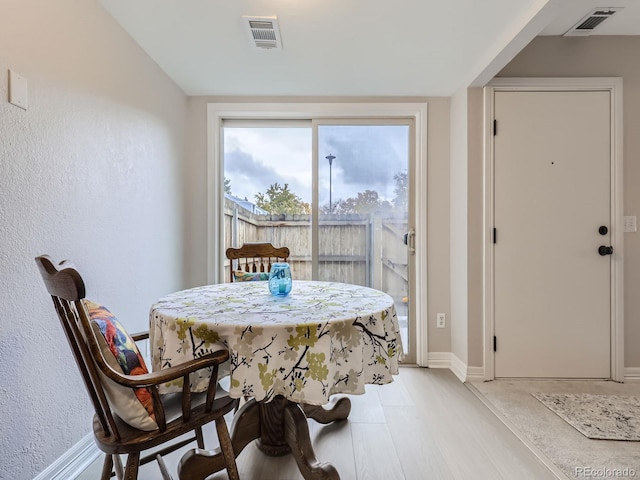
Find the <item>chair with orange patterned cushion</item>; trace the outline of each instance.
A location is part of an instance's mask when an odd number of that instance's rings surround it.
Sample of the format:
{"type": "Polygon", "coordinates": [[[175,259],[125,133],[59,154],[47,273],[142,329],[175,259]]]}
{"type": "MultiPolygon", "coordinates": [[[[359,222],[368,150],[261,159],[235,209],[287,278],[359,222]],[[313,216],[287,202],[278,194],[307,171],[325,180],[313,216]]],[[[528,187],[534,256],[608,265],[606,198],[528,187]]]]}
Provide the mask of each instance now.
{"type": "Polygon", "coordinates": [[[149,374],[135,342],[148,338],[148,333],[129,335],[111,312],[103,306],[86,300],[84,282],[77,270],[66,261],[56,265],[47,255],[37,257],[36,261],[46,287],[51,297],[95,410],[93,428],[96,445],[106,454],[101,479],[106,480],[113,476],[113,468],[119,479],[133,480],[137,478],[139,466],[158,459],[163,479],[171,478],[162,460],[162,455],[169,453],[195,440],[199,448],[204,448],[202,426],[210,422],[215,424],[229,479],[239,479],[231,442],[224,415],[234,409],[236,401],[226,395],[216,397],[219,365],[229,358],[228,350],[220,350],[186,363],[149,374]],[[204,368],[211,369],[211,375],[208,390],[200,395],[189,392],[189,374],[204,368]],[[183,393],[160,395],[158,388],[162,383],[182,381],[183,393]],[[126,469],[122,469],[119,454],[127,454],[126,469]],[[162,448],[141,458],[141,453],[156,447],[162,448]],[[188,432],[195,432],[189,438],[173,441],[188,432]]]}
{"type": "Polygon", "coordinates": [[[281,261],[285,262],[289,259],[290,251],[288,247],[282,247],[276,248],[270,243],[245,243],[239,248],[228,248],[226,251],[226,256],[230,261],[230,282],[241,281],[267,280],[272,263],[281,261]],[[237,267],[234,269],[234,261],[237,261],[237,267]]]}

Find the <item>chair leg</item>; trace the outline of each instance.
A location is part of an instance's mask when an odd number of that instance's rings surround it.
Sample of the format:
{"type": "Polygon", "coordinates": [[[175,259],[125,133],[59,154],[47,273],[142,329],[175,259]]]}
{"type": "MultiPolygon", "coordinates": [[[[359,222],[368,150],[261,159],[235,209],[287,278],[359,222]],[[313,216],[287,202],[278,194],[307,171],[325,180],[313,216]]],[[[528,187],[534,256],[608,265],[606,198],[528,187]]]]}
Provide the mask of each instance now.
{"type": "Polygon", "coordinates": [[[111,454],[105,454],[105,457],[101,476],[101,480],[109,480],[111,477],[112,472],[113,468],[113,458],[111,454]]]}
{"type": "Polygon", "coordinates": [[[125,469],[124,480],[137,480],[139,464],[140,456],[140,452],[133,453],[128,453],[127,460],[125,469]]]}
{"type": "Polygon", "coordinates": [[[160,469],[162,477],[163,480],[173,480],[173,479],[168,470],[161,455],[159,454],[155,456],[160,469]]]}
{"type": "Polygon", "coordinates": [[[117,480],[123,480],[124,478],[124,471],[120,455],[118,454],[112,454],[112,459],[117,480]]]}
{"type": "Polygon", "coordinates": [[[198,447],[198,448],[203,449],[205,448],[204,443],[203,433],[201,427],[196,427],[195,430],[195,434],[198,447]]]}
{"type": "Polygon", "coordinates": [[[235,455],[232,446],[231,440],[225,419],[222,417],[216,418],[216,428],[221,450],[224,458],[229,480],[239,480],[239,476],[235,459],[235,455]]]}

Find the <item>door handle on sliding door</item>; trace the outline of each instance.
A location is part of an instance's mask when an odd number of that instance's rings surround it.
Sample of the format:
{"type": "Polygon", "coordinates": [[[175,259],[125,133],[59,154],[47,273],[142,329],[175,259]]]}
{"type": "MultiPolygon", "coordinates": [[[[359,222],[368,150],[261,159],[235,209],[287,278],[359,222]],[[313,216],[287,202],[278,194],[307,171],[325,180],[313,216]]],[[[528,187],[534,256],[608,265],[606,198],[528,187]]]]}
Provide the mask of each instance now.
{"type": "Polygon", "coordinates": [[[403,239],[404,244],[408,246],[408,250],[409,254],[415,254],[415,231],[414,229],[410,229],[409,231],[404,234],[403,239]]]}

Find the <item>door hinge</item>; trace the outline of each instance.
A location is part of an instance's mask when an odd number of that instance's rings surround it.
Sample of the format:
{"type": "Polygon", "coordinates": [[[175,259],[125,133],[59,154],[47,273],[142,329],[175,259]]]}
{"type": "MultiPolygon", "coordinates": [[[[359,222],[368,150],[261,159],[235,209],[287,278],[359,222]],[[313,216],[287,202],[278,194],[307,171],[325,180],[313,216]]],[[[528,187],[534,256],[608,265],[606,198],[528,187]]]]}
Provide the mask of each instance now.
{"type": "Polygon", "coordinates": [[[493,351],[496,352],[497,350],[497,337],[495,336],[493,336],[493,351]]]}
{"type": "Polygon", "coordinates": [[[493,243],[496,244],[497,242],[497,229],[495,228],[493,228],[493,243]]]}
{"type": "Polygon", "coordinates": [[[497,134],[497,121],[498,120],[494,119],[493,124],[493,135],[496,136],[497,134]]]}

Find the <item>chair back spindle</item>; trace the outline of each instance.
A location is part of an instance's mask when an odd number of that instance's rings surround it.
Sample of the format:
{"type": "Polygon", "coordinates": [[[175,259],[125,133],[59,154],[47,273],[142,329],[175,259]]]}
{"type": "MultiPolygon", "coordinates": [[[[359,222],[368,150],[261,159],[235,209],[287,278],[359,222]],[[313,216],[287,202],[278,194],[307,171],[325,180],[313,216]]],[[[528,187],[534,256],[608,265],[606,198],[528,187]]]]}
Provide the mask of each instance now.
{"type": "Polygon", "coordinates": [[[245,243],[239,248],[228,248],[226,251],[226,256],[230,261],[230,281],[234,282],[234,264],[237,259],[238,270],[243,270],[248,273],[259,273],[257,272],[269,273],[273,262],[285,262],[289,260],[290,252],[288,247],[275,247],[270,243],[245,243]],[[244,260],[244,266],[241,264],[244,260]]]}
{"type": "Polygon", "coordinates": [[[81,375],[95,410],[96,416],[106,436],[114,435],[116,440],[120,440],[120,434],[112,414],[99,376],[98,369],[91,354],[86,335],[83,331],[83,320],[88,324],[86,309],[82,301],[85,297],[86,289],[82,278],[70,262],[63,262],[57,267],[49,257],[45,256],[36,257],[36,262],[48,291],[51,296],[54,306],[81,375]]]}

